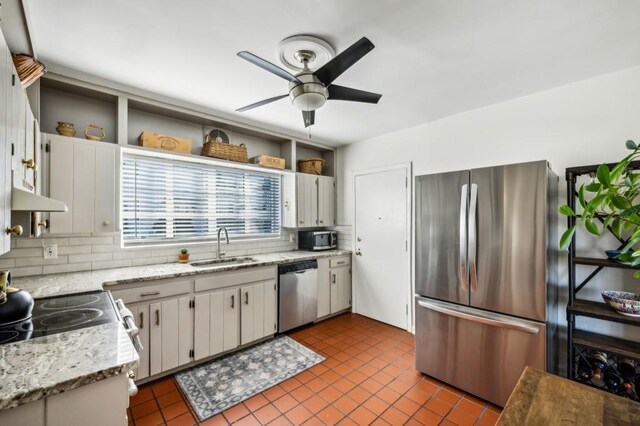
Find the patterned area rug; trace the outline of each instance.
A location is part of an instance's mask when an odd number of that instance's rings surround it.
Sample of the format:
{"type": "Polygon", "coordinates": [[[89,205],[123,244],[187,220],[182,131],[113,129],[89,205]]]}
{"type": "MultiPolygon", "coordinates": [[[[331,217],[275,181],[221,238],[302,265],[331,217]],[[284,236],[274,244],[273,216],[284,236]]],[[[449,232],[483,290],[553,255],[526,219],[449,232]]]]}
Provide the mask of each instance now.
{"type": "Polygon", "coordinates": [[[277,338],[179,373],[175,377],[200,419],[204,420],[265,390],[325,360],[326,359],[285,335],[277,338]]]}

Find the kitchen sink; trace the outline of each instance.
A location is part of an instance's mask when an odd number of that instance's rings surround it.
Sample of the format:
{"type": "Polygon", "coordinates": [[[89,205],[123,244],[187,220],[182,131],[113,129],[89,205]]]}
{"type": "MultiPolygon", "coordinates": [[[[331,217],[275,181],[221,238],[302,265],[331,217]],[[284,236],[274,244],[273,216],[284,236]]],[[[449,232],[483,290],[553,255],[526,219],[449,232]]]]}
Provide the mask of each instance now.
{"type": "Polygon", "coordinates": [[[195,267],[202,267],[219,265],[226,264],[239,264],[251,262],[255,261],[255,259],[251,257],[227,257],[229,258],[213,259],[208,259],[197,261],[191,262],[190,264],[195,267]]]}

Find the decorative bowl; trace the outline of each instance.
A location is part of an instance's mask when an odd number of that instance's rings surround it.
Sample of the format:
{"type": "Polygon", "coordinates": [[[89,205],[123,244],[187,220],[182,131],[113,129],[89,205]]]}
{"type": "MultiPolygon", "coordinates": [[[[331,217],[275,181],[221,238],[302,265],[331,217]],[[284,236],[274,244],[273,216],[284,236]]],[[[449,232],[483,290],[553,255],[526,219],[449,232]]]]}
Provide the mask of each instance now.
{"type": "Polygon", "coordinates": [[[605,302],[619,313],[623,315],[635,317],[640,317],[640,294],[618,291],[604,291],[601,293],[605,302]]]}

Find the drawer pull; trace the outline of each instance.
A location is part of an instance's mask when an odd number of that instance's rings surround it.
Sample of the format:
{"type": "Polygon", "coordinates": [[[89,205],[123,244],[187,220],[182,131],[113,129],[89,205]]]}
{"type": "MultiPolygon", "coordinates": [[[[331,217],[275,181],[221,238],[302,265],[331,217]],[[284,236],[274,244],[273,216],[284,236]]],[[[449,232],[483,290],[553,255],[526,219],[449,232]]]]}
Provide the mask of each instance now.
{"type": "Polygon", "coordinates": [[[139,328],[143,329],[144,327],[144,312],[140,312],[140,326],[139,328]]]}
{"type": "Polygon", "coordinates": [[[342,265],[347,263],[344,261],[339,261],[338,260],[337,265],[342,265]]]}
{"type": "Polygon", "coordinates": [[[155,296],[160,295],[160,293],[159,291],[155,291],[153,292],[141,293],[141,295],[139,296],[144,297],[155,296]]]}
{"type": "Polygon", "coordinates": [[[156,325],[159,326],[160,324],[160,310],[157,309],[155,312],[156,316],[156,325]]]}
{"type": "Polygon", "coordinates": [[[235,295],[232,295],[231,298],[231,308],[233,309],[235,306],[235,295]]]}

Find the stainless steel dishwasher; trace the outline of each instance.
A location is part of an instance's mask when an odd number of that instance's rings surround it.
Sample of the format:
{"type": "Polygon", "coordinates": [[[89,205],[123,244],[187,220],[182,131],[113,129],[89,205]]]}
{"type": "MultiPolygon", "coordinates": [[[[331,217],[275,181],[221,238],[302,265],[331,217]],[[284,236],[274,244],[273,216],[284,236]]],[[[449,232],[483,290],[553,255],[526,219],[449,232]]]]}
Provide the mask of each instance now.
{"type": "Polygon", "coordinates": [[[279,303],[278,316],[279,332],[283,332],[315,321],[317,317],[317,260],[306,261],[281,265],[278,267],[279,277],[279,303]]]}

